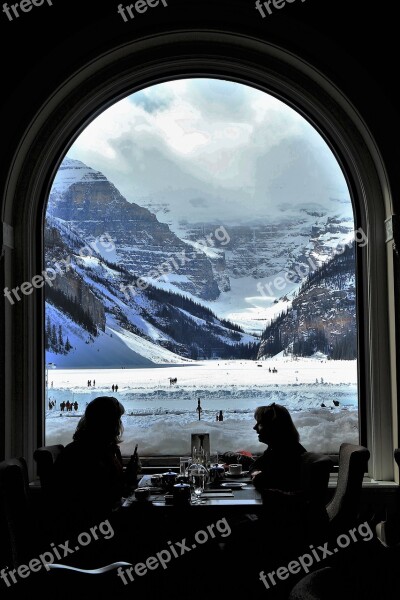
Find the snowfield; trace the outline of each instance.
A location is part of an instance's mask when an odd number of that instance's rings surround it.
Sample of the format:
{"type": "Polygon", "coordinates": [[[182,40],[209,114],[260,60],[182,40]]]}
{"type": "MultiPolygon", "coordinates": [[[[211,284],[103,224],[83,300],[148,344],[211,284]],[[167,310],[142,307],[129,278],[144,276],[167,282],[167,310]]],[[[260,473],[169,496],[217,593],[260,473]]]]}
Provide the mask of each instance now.
{"type": "Polygon", "coordinates": [[[252,429],[255,423],[253,415],[257,406],[276,402],[284,405],[289,409],[300,432],[301,442],[309,451],[337,452],[342,442],[358,443],[357,361],[329,361],[323,357],[295,359],[279,356],[261,361],[231,361],[221,360],[190,362],[179,365],[161,365],[148,368],[88,369],[48,369],[48,399],[56,400],[56,407],[46,411],[46,444],[69,443],[80,417],[89,401],[99,395],[113,395],[125,406],[123,442],[121,448],[123,454],[133,453],[135,443],[139,443],[139,452],[143,455],[166,454],[190,454],[190,433],[209,432],[212,452],[244,449],[257,453],[263,452],[266,447],[258,442],[256,433],[252,429]],[[78,412],[60,412],[60,403],[64,401],[78,402],[78,412]],[[199,397],[203,411],[199,422],[196,410],[199,397]],[[216,422],[216,415],[222,409],[224,416],[224,422],[216,422]],[[118,392],[112,392],[111,386],[118,383],[118,392]],[[169,379],[177,377],[177,383],[171,385],[169,379]],[[91,378],[93,386],[86,385],[91,378]]]}

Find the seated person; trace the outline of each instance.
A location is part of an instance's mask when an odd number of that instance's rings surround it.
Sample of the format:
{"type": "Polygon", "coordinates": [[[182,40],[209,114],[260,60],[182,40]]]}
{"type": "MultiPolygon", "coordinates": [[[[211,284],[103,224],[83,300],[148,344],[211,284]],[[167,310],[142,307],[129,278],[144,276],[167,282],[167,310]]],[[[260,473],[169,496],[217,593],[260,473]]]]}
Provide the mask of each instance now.
{"type": "MultiPolygon", "coordinates": [[[[224,551],[226,565],[233,564],[235,557],[240,556],[243,568],[247,575],[243,582],[243,590],[235,580],[235,590],[245,594],[249,598],[258,598],[266,591],[258,576],[260,570],[269,571],[275,569],[296,558],[303,551],[305,543],[308,539],[309,513],[306,494],[303,489],[301,456],[307,451],[299,442],[299,434],[287,409],[280,405],[274,403],[268,406],[259,406],[254,413],[256,423],[253,429],[257,432],[259,441],[269,446],[265,451],[250,467],[250,473],[254,486],[261,492],[263,500],[263,511],[259,515],[244,519],[239,524],[232,524],[233,535],[227,541],[224,551]]],[[[267,591],[271,598],[286,598],[288,591],[282,581],[278,587],[267,591]]]]}
{"type": "Polygon", "coordinates": [[[258,434],[259,441],[268,445],[267,451],[251,465],[250,472],[255,487],[259,490],[275,489],[285,492],[297,492],[301,487],[301,455],[307,451],[299,442],[299,434],[293,422],[289,411],[283,406],[274,403],[268,406],[259,406],[253,415],[257,422],[253,428],[258,434]]]}
{"type": "Polygon", "coordinates": [[[265,509],[264,518],[270,534],[273,534],[269,516],[273,514],[274,523],[273,527],[281,544],[303,543],[309,523],[308,499],[302,482],[302,461],[301,457],[307,450],[299,443],[299,434],[287,409],[281,405],[273,403],[271,405],[258,407],[253,415],[257,422],[253,429],[257,432],[259,441],[268,445],[263,455],[256,460],[249,470],[254,486],[261,492],[265,509]]]}
{"type": "MultiPolygon", "coordinates": [[[[128,508],[122,507],[122,501],[137,485],[137,475],[140,465],[136,450],[124,471],[119,446],[123,429],[121,418],[125,409],[118,400],[112,397],[103,396],[96,398],[89,403],[78,424],[71,443],[66,446],[54,464],[49,520],[53,525],[53,539],[56,544],[63,544],[68,540],[70,549],[76,550],[61,558],[59,562],[74,567],[86,569],[96,569],[118,561],[123,561],[133,564],[144,560],[166,545],[166,541],[150,536],[148,531],[154,527],[157,534],[161,530],[157,523],[158,511],[149,503],[134,503],[128,508]],[[91,540],[87,545],[79,542],[82,534],[91,540]]],[[[132,597],[139,587],[148,585],[146,578],[136,578],[134,586],[125,588],[115,571],[111,571],[106,578],[101,577],[102,597],[132,597]]],[[[92,594],[92,575],[84,575],[79,581],[79,598],[88,597],[92,594]]],[[[158,578],[157,574],[152,579],[152,587],[156,589],[158,578]]]]}
{"type": "MultiPolygon", "coordinates": [[[[54,535],[63,540],[89,530],[90,526],[95,526],[109,518],[115,527],[121,526],[121,516],[125,509],[121,509],[122,501],[136,486],[139,463],[136,452],[124,472],[119,446],[123,429],[121,418],[125,409],[118,400],[112,397],[103,396],[96,398],[89,403],[78,424],[71,443],[66,446],[55,462],[53,472],[53,479],[51,491],[54,535]]],[[[91,544],[90,551],[96,546],[91,544]]]]}
{"type": "Polygon", "coordinates": [[[258,458],[250,468],[250,474],[256,488],[261,492],[264,503],[268,509],[276,511],[277,521],[281,530],[283,522],[287,531],[296,539],[311,537],[318,531],[322,536],[328,524],[328,518],[323,498],[309,478],[306,464],[302,457],[306,453],[306,449],[299,443],[299,434],[293,422],[289,411],[283,406],[274,403],[268,406],[262,406],[257,408],[254,415],[256,422],[254,429],[258,433],[259,441],[269,446],[262,456],[258,458]]]}

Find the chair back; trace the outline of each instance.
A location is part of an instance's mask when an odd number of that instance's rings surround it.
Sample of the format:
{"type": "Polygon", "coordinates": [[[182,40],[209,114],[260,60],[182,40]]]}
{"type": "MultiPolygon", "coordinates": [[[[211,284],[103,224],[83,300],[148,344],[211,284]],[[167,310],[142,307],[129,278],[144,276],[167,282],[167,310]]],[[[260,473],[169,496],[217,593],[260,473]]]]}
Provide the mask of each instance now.
{"type": "Polygon", "coordinates": [[[288,600],[336,600],[339,598],[342,600],[349,598],[346,592],[346,585],[341,581],[337,571],[333,570],[332,567],[323,567],[305,575],[293,588],[288,596],[288,600]]]}
{"type": "Polygon", "coordinates": [[[56,460],[64,448],[62,444],[57,445],[44,446],[37,449],[34,453],[34,458],[37,464],[37,473],[40,479],[42,490],[47,492],[51,484],[52,478],[53,467],[56,460]]]}
{"type": "Polygon", "coordinates": [[[397,464],[400,468],[400,448],[398,448],[394,450],[394,457],[397,464]]]}
{"type": "Polygon", "coordinates": [[[301,455],[301,476],[303,488],[308,500],[314,505],[321,506],[325,506],[327,502],[327,495],[329,479],[330,474],[333,470],[334,465],[333,460],[328,456],[323,454],[307,452],[301,455]]]}
{"type": "Polygon", "coordinates": [[[25,559],[33,556],[33,550],[37,541],[37,534],[36,523],[31,506],[29,491],[29,483],[27,467],[24,458],[15,458],[0,462],[0,505],[2,528],[8,539],[8,552],[10,561],[15,568],[24,563],[25,559]]]}
{"type": "Polygon", "coordinates": [[[339,466],[337,486],[333,497],[326,507],[329,519],[330,528],[347,528],[353,525],[357,518],[364,474],[367,470],[370,453],[366,447],[347,443],[343,443],[340,447],[339,456],[339,466]]]}

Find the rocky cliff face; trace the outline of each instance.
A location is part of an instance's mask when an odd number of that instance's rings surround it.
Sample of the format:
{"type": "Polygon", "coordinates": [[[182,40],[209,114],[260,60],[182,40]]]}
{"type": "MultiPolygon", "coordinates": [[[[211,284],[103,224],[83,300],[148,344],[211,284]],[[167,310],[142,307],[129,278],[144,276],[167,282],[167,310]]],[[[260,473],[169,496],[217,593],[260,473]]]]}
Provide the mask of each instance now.
{"type": "Polygon", "coordinates": [[[310,275],[300,289],[290,305],[288,301],[287,311],[283,313],[267,327],[262,337],[257,358],[274,355],[283,350],[301,356],[309,356],[319,351],[335,359],[352,359],[357,357],[357,345],[356,332],[357,328],[356,307],[355,264],[354,245],[350,245],[342,255],[336,256],[310,275]]]}
{"type": "Polygon", "coordinates": [[[101,330],[105,330],[106,319],[104,307],[103,303],[92,291],[73,266],[77,259],[72,253],[72,249],[65,244],[58,229],[47,224],[45,228],[45,245],[46,267],[54,269],[56,276],[52,283],[52,288],[63,293],[68,298],[77,303],[89,317],[92,322],[101,330]]]}
{"type": "MultiPolygon", "coordinates": [[[[235,279],[249,277],[258,280],[271,277],[285,270],[289,270],[296,266],[300,271],[307,272],[310,268],[310,259],[315,267],[321,266],[331,255],[336,245],[353,231],[353,224],[345,217],[330,217],[325,213],[311,214],[301,211],[296,219],[284,219],[280,222],[233,225],[226,225],[226,230],[229,240],[224,246],[216,249],[210,257],[214,270],[214,275],[221,291],[229,291],[231,278],[235,279]]],[[[180,228],[185,238],[194,242],[200,239],[203,231],[211,231],[216,225],[203,223],[192,225],[181,223],[180,228]]]]}
{"type": "Polygon", "coordinates": [[[183,295],[151,286],[142,290],[134,285],[134,278],[128,270],[109,262],[98,253],[88,247],[86,242],[72,226],[59,218],[48,216],[45,229],[45,246],[46,268],[55,270],[57,274],[51,285],[46,285],[46,349],[59,356],[74,353],[74,365],[84,364],[88,349],[97,346],[97,351],[102,353],[102,364],[114,364],[118,359],[140,367],[145,356],[148,361],[179,362],[180,358],[211,358],[217,350],[221,357],[246,357],[255,354],[258,341],[240,330],[237,326],[220,319],[209,309],[183,295]],[[104,358],[103,354],[114,335],[117,340],[112,342],[117,349],[117,354],[104,358]]]}
{"type": "Polygon", "coordinates": [[[104,307],[102,303],[85,283],[81,277],[74,272],[70,272],[63,276],[58,276],[53,283],[54,289],[62,292],[68,297],[77,302],[80,306],[89,316],[99,329],[103,331],[105,330],[106,320],[104,307]]]}
{"type": "Polygon", "coordinates": [[[89,242],[106,233],[114,240],[118,263],[139,276],[156,278],[168,273],[176,286],[203,299],[210,300],[217,298],[220,292],[211,263],[207,256],[181,240],[169,229],[168,225],[159,222],[155,215],[145,208],[133,203],[129,203],[107,179],[103,174],[87,168],[83,163],[66,159],[55,180],[49,201],[48,211],[51,215],[67,222],[89,242]]]}

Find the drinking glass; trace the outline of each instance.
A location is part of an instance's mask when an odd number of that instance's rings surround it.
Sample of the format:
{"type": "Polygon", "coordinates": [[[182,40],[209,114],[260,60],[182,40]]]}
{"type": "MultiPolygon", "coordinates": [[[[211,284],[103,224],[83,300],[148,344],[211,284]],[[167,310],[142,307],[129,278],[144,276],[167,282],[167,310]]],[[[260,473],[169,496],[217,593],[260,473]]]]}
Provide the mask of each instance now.
{"type": "Polygon", "coordinates": [[[196,501],[196,503],[198,503],[201,495],[203,493],[205,484],[205,474],[202,472],[196,472],[192,475],[193,487],[193,491],[195,495],[196,501]]]}
{"type": "Polygon", "coordinates": [[[191,461],[190,457],[180,457],[180,475],[183,476],[187,476],[187,471],[189,467],[191,461]]]}
{"type": "Polygon", "coordinates": [[[204,490],[206,481],[206,469],[201,465],[197,464],[193,464],[189,469],[189,478],[191,489],[191,499],[193,504],[197,504],[201,495],[204,490]]]}

